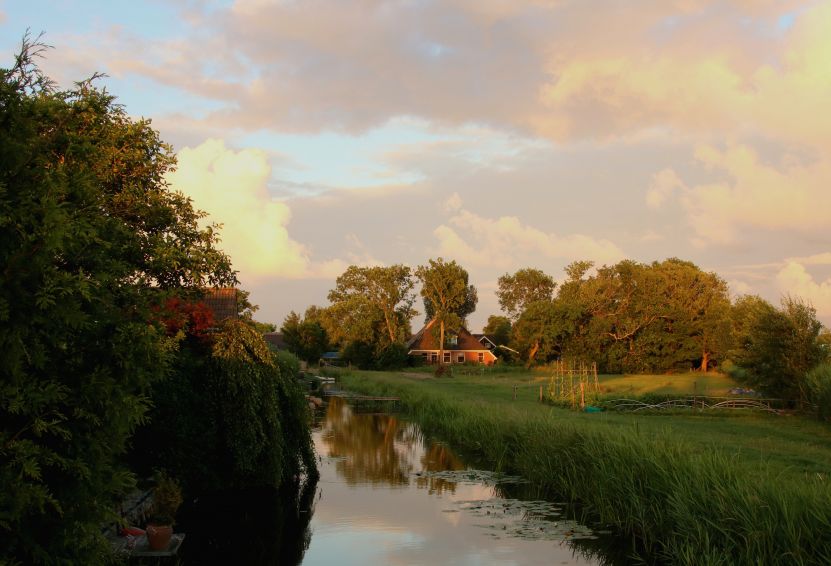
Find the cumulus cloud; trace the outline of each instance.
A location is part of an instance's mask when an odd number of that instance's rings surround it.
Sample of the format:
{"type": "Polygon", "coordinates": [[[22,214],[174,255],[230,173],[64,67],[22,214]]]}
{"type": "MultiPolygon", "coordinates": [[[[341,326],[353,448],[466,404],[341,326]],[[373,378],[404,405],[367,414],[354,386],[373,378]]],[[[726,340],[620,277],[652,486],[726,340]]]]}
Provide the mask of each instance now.
{"type": "Polygon", "coordinates": [[[460,195],[456,191],[444,202],[443,209],[446,213],[451,213],[459,211],[462,207],[463,202],[460,195]]]}
{"type": "Polygon", "coordinates": [[[811,275],[803,264],[796,261],[791,260],[776,274],[776,282],[781,292],[797,296],[807,300],[816,308],[818,316],[826,319],[831,318],[831,278],[824,281],[818,281],[811,275]]]}
{"type": "Polygon", "coordinates": [[[646,196],[646,202],[648,207],[654,209],[661,208],[666,201],[672,196],[677,189],[684,188],[684,184],[677,175],[674,170],[667,168],[655,174],[646,196]]]}
{"type": "Polygon", "coordinates": [[[709,146],[701,146],[696,153],[698,160],[709,168],[722,174],[728,179],[711,183],[697,185],[688,190],[682,199],[698,242],[702,244],[727,244],[736,242],[743,231],[749,228],[808,236],[821,236],[826,234],[831,208],[831,192],[828,188],[828,181],[831,177],[831,160],[823,158],[804,164],[798,161],[787,162],[777,167],[762,161],[754,150],[744,145],[735,145],[722,150],[709,146]]]}
{"type": "Polygon", "coordinates": [[[557,235],[522,223],[517,217],[507,216],[496,218],[487,218],[460,208],[447,222],[434,230],[433,234],[439,240],[437,254],[457,259],[465,264],[481,267],[497,267],[501,269],[513,269],[542,258],[568,260],[587,259],[602,263],[611,263],[624,258],[624,253],[613,243],[605,239],[598,239],[582,234],[557,235]]]}
{"type": "Polygon", "coordinates": [[[311,262],[309,249],[292,239],[288,231],[292,213],[286,204],[272,200],[265,185],[271,171],[265,152],[253,149],[235,151],[226,147],[222,140],[211,139],[194,148],[184,148],[178,154],[178,168],[166,177],[173,189],[180,191],[192,199],[196,207],[209,213],[208,221],[222,224],[220,247],[230,255],[235,266],[244,277],[260,276],[296,278],[307,277],[332,277],[345,269],[345,263],[337,259],[319,263],[311,262]]]}

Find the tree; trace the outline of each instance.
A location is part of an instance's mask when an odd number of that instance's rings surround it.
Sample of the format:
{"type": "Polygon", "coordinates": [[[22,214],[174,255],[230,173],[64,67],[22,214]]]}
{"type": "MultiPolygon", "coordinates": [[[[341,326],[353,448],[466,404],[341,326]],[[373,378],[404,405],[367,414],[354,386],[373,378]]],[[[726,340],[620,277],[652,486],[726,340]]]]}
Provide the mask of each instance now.
{"type": "Polygon", "coordinates": [[[526,358],[526,364],[529,368],[535,361],[540,354],[547,359],[561,357],[566,340],[574,333],[581,311],[571,304],[558,300],[542,300],[529,303],[513,327],[513,342],[526,358]]]}
{"type": "Polygon", "coordinates": [[[456,331],[463,325],[464,317],[460,313],[472,313],[475,308],[476,289],[468,282],[468,273],[454,261],[446,262],[441,258],[436,260],[430,259],[427,265],[417,267],[416,276],[422,284],[421,295],[425,304],[425,310],[432,313],[439,329],[438,341],[440,350],[439,361],[443,364],[444,357],[445,335],[446,331],[456,331]],[[471,307],[471,297],[474,301],[471,307]]]}
{"type": "Polygon", "coordinates": [[[526,268],[518,270],[514,275],[505,274],[498,279],[498,289],[496,293],[501,309],[513,320],[517,320],[526,307],[534,302],[552,300],[556,285],[552,277],[537,269],[526,268]]]}
{"type": "Polygon", "coordinates": [[[494,342],[497,346],[506,345],[509,343],[511,335],[512,326],[511,322],[507,317],[496,315],[490,315],[483,330],[483,333],[487,334],[494,342]]]}
{"type": "Polygon", "coordinates": [[[389,344],[406,341],[409,328],[409,320],[417,314],[412,307],[416,297],[413,291],[414,283],[410,268],[403,265],[394,265],[387,267],[367,267],[349,266],[345,272],[336,279],[336,288],[329,292],[328,298],[334,310],[341,312],[365,312],[369,307],[377,309],[381,314],[389,344]]]}
{"type": "Polygon", "coordinates": [[[317,362],[330,346],[326,331],[318,321],[301,319],[293,310],[285,319],[281,329],[287,349],[301,359],[311,363],[317,362]]]}
{"type": "Polygon", "coordinates": [[[686,364],[690,361],[700,359],[699,371],[707,371],[713,359],[725,354],[730,342],[730,322],[731,306],[727,283],[715,273],[704,272],[692,263],[673,258],[651,266],[663,276],[664,295],[667,300],[667,311],[662,317],[663,343],[675,342],[674,362],[686,364]]]}
{"type": "MultiPolygon", "coordinates": [[[[469,285],[466,289],[464,299],[459,307],[457,307],[454,312],[460,319],[463,325],[466,324],[467,317],[475,311],[478,300],[478,292],[475,286],[469,285]]],[[[436,316],[436,311],[430,298],[423,298],[423,302],[425,310],[425,324],[436,316]]]]}
{"type": "Polygon", "coordinates": [[[116,499],[134,484],[134,478],[120,461],[133,431],[146,417],[150,388],[169,373],[177,340],[167,336],[155,310],[169,298],[197,296],[205,285],[233,285],[237,281],[227,256],[216,249],[215,227],[199,228],[202,215],[184,195],[170,191],[163,177],[176,163],[173,156],[146,120],[133,121],[114,99],[88,80],[67,91],[58,91],[32,62],[41,47],[26,40],[13,68],[0,71],[0,289],[0,515],[0,562],[103,564],[109,551],[99,525],[113,518],[116,499]]]}
{"type": "Polygon", "coordinates": [[[780,309],[774,309],[757,298],[746,299],[740,306],[745,316],[742,322],[742,333],[738,337],[737,347],[733,350],[734,362],[744,370],[740,375],[746,382],[770,395],[798,402],[802,407],[810,396],[805,379],[807,372],[824,360],[825,353],[820,338],[822,324],[817,320],[815,308],[800,299],[785,296],[780,309]]]}

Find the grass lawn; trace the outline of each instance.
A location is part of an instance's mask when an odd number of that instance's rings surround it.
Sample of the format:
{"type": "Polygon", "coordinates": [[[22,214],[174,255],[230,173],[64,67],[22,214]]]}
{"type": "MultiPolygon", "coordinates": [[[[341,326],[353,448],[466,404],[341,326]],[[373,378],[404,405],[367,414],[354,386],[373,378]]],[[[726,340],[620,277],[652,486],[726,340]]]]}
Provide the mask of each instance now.
{"type": "Polygon", "coordinates": [[[705,374],[699,373],[691,373],[664,375],[601,375],[598,379],[600,383],[601,391],[605,394],[613,394],[625,397],[631,395],[653,394],[680,395],[700,395],[716,397],[729,395],[729,390],[739,386],[736,382],[724,374],[710,372],[705,374]]]}

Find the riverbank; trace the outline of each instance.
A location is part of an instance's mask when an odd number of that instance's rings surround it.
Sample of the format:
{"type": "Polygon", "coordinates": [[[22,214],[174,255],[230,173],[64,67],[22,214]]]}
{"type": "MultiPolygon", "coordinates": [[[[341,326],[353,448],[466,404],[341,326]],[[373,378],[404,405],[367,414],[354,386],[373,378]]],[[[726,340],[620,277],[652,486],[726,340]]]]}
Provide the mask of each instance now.
{"type": "Polygon", "coordinates": [[[379,372],[340,372],[342,386],[369,395],[395,395],[426,431],[439,435],[452,444],[478,453],[506,472],[520,474],[533,482],[582,504],[595,519],[639,540],[645,560],[689,564],[831,564],[831,489],[827,475],[831,470],[831,431],[827,426],[798,418],[760,415],[640,416],[606,413],[592,416],[540,404],[528,379],[521,376],[459,376],[449,379],[413,379],[400,374],[379,372]],[[513,385],[526,386],[513,400],[513,385]]]}

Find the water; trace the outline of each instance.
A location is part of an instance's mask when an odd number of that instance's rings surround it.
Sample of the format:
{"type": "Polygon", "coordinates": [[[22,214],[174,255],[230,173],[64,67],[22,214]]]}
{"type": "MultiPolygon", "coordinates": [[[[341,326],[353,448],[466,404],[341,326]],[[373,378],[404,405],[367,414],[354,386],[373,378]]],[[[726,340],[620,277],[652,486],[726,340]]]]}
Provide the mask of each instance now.
{"type": "Polygon", "coordinates": [[[569,519],[569,510],[562,505],[532,498],[533,488],[518,478],[505,477],[472,468],[446,445],[425,439],[417,425],[390,414],[363,414],[335,397],[314,430],[314,442],[319,458],[320,477],[305,540],[308,545],[301,562],[305,566],[327,565],[424,564],[472,565],[547,564],[600,564],[608,562],[601,550],[610,538],[569,519]]]}

